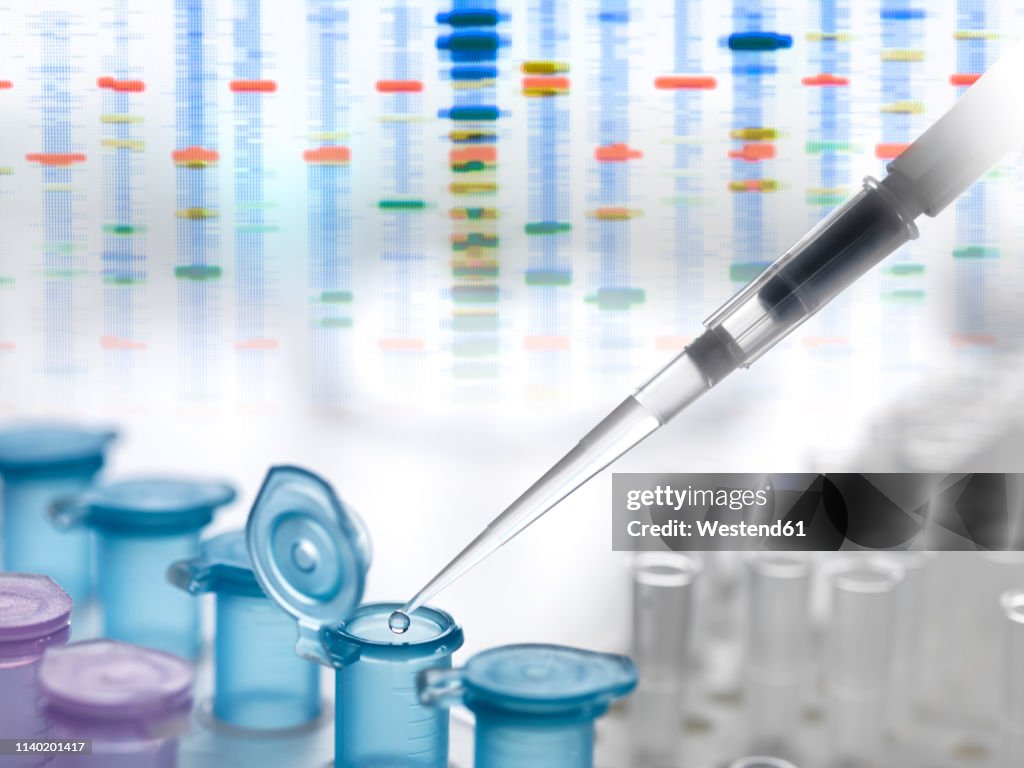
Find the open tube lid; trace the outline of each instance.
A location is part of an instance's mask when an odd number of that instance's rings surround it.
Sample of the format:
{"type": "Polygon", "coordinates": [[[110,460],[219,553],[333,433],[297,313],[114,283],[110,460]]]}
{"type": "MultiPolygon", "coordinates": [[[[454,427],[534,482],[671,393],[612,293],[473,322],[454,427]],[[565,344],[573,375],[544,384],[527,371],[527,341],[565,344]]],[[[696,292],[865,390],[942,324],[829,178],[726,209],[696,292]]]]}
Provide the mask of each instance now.
{"type": "Polygon", "coordinates": [[[361,601],[372,556],[369,535],[361,518],[338,498],[332,487],[318,475],[295,466],[277,466],[270,470],[252,508],[246,527],[248,550],[257,579],[265,592],[298,621],[299,637],[296,649],[300,656],[325,664],[332,664],[321,639],[322,630],[344,621],[361,601]]]}

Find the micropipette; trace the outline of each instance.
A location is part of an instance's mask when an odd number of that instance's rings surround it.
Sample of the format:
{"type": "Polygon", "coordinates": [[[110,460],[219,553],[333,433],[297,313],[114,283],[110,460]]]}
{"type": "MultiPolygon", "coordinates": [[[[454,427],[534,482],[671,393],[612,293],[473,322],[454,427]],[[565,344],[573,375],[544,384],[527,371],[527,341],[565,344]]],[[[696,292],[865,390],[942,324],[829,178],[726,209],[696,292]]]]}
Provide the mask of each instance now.
{"type": "Polygon", "coordinates": [[[960,97],[951,109],[889,164],[884,179],[865,178],[864,186],[705,321],[705,330],[678,355],[609,414],[570,451],[506,509],[392,617],[391,628],[400,633],[408,615],[531,524],[569,494],[685,409],[737,368],[747,367],[881,260],[919,234],[914,220],[923,213],[935,217],[1020,141],[1024,128],[1024,101],[1016,93],[1024,67],[1024,47],[1019,43],[960,97]]]}

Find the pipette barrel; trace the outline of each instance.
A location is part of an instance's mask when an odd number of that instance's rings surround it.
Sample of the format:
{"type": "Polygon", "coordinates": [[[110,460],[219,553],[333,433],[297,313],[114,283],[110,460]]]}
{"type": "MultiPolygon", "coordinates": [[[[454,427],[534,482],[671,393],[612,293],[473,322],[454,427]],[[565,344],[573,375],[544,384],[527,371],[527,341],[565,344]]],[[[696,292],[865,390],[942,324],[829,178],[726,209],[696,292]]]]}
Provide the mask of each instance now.
{"type": "Polygon", "coordinates": [[[685,712],[684,705],[694,626],[697,582],[703,567],[695,557],[673,552],[649,552],[637,555],[633,565],[633,658],[638,671],[638,686],[630,702],[632,718],[633,764],[647,768],[659,768],[678,765],[681,753],[681,734],[685,712]]]}

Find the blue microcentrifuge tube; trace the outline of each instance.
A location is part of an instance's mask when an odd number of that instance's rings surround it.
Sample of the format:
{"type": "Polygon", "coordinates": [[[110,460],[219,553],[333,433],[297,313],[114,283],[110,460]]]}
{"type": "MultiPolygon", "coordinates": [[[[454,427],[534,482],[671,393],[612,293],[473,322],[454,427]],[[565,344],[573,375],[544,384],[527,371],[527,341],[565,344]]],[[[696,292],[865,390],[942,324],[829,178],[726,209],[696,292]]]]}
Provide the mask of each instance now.
{"type": "Polygon", "coordinates": [[[68,751],[53,754],[47,768],[175,768],[178,764],[178,737],[187,730],[192,701],[193,669],[187,661],[165,653],[111,640],[94,640],[51,649],[46,652],[40,667],[39,682],[46,713],[53,724],[53,738],[78,742],[91,742],[91,754],[68,751]]]}
{"type": "Polygon", "coordinates": [[[388,617],[401,606],[401,602],[364,604],[341,625],[325,630],[325,645],[336,668],[336,700],[335,765],[344,768],[361,768],[365,766],[407,766],[411,768],[446,768],[448,764],[449,738],[449,716],[447,711],[427,707],[420,703],[415,682],[422,671],[451,669],[451,656],[464,643],[462,630],[447,612],[425,606],[413,612],[408,630],[402,635],[395,634],[388,626],[388,617]]]}
{"type": "MultiPolygon", "coordinates": [[[[0,573],[0,701],[0,739],[43,741],[51,736],[49,724],[39,705],[37,678],[40,661],[46,648],[65,644],[68,640],[72,600],[50,577],[35,574],[0,573]]],[[[48,753],[11,757],[12,764],[28,767],[49,765],[51,757],[48,753]]]]}
{"type": "Polygon", "coordinates": [[[58,425],[37,425],[0,430],[0,478],[3,484],[0,499],[0,546],[0,566],[6,571],[44,574],[56,580],[75,602],[81,604],[90,597],[93,589],[93,536],[87,531],[61,531],[54,529],[46,517],[49,509],[63,498],[77,495],[91,485],[103,466],[107,448],[116,436],[115,432],[58,425]]]}
{"type": "Polygon", "coordinates": [[[515,645],[496,648],[477,654],[461,669],[428,671],[419,678],[420,700],[439,707],[463,704],[476,716],[475,768],[592,768],[594,759],[595,721],[605,713],[612,701],[631,692],[637,683],[637,671],[630,658],[552,645],[515,645]]]}
{"type": "Polygon", "coordinates": [[[215,511],[235,498],[235,490],[228,484],[168,479],[140,479],[118,482],[94,488],[76,499],[53,510],[52,515],[58,525],[68,527],[84,525],[97,533],[99,593],[102,606],[104,634],[110,638],[169,652],[190,659],[198,655],[200,645],[198,604],[166,581],[167,568],[174,562],[199,555],[201,530],[211,521],[215,511]]]}
{"type": "Polygon", "coordinates": [[[282,730],[295,728],[314,722],[321,715],[320,666],[295,655],[294,651],[296,632],[294,620],[263,592],[253,572],[243,530],[222,534],[202,543],[202,552],[198,558],[176,562],[167,572],[172,583],[194,595],[213,593],[216,597],[213,715],[216,720],[239,728],[259,730],[282,730]]]}
{"type": "Polygon", "coordinates": [[[254,569],[263,589],[298,621],[298,654],[336,669],[335,768],[366,768],[373,766],[424,768],[447,768],[449,714],[420,705],[416,692],[416,676],[425,669],[451,667],[451,655],[463,644],[462,630],[447,613],[426,607],[414,612],[409,630],[398,636],[388,628],[388,619],[399,603],[367,604],[358,608],[371,558],[369,539],[360,518],[339,500],[330,485],[312,473],[296,467],[275,467],[270,471],[252,509],[247,526],[248,543],[254,569]]]}

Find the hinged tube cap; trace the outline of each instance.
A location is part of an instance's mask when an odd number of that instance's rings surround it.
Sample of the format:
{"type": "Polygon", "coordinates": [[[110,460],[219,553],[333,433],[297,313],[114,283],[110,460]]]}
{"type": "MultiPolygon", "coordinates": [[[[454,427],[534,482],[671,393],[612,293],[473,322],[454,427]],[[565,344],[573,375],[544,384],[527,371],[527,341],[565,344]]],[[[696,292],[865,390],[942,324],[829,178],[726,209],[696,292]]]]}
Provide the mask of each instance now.
{"type": "Polygon", "coordinates": [[[637,683],[637,669],[628,657],[554,645],[527,644],[505,646],[482,652],[471,658],[462,670],[425,672],[421,680],[421,697],[428,701],[438,700],[451,702],[452,696],[459,694],[467,707],[474,711],[485,710],[519,716],[558,717],[591,720],[601,716],[612,701],[631,692],[637,683]],[[451,678],[458,674],[458,681],[451,678]]]}
{"type": "Polygon", "coordinates": [[[205,593],[228,593],[253,597],[260,597],[265,595],[257,580],[251,564],[244,530],[233,530],[202,542],[200,557],[173,563],[167,571],[167,578],[172,584],[194,595],[205,593]]]}
{"type": "Polygon", "coordinates": [[[234,500],[236,493],[233,487],[225,483],[166,478],[141,478],[121,481],[92,489],[76,499],[55,506],[51,511],[51,516],[56,524],[63,527],[73,527],[80,524],[101,530],[123,533],[151,534],[160,533],[174,534],[200,530],[211,521],[216,510],[234,500]]]}
{"type": "Polygon", "coordinates": [[[265,592],[299,622],[300,637],[297,649],[301,656],[330,665],[320,640],[320,630],[345,620],[361,600],[371,559],[369,536],[360,517],[339,499],[330,485],[317,475],[299,467],[279,466],[270,469],[251,511],[246,528],[249,552],[256,576],[265,592]]]}
{"type": "Polygon", "coordinates": [[[9,573],[0,573],[0,657],[19,656],[42,652],[47,646],[65,641],[68,636],[72,604],[71,599],[59,585],[45,575],[9,573]]]}

